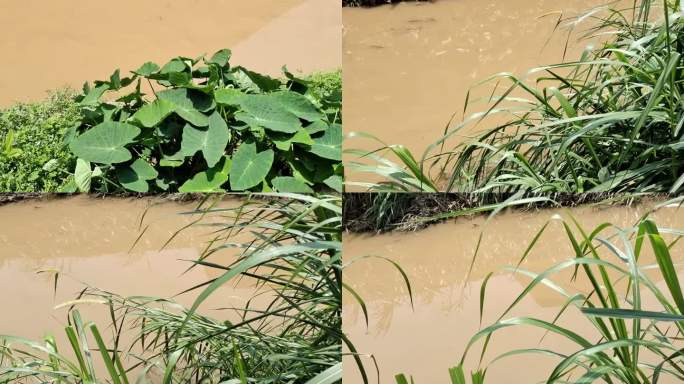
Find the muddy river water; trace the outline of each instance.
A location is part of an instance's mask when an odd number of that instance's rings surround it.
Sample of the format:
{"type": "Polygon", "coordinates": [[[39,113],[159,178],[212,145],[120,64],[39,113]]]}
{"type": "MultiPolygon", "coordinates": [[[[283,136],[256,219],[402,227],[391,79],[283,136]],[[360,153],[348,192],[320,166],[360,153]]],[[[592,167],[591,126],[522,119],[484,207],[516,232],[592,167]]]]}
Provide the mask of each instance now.
{"type": "MultiPolygon", "coordinates": [[[[420,155],[426,147],[438,139],[453,114],[460,121],[467,92],[472,85],[496,73],[509,72],[520,75],[537,66],[557,63],[562,60],[568,29],[552,32],[560,16],[566,18],[577,15],[605,2],[601,0],[570,0],[561,2],[553,0],[439,0],[427,3],[408,2],[368,9],[343,8],[343,47],[345,132],[360,131],[370,133],[390,144],[402,144],[420,155]]],[[[578,34],[571,36],[567,58],[575,59],[590,42],[577,40],[578,34]]],[[[376,149],[380,144],[369,140],[356,139],[346,144],[346,148],[376,149]]],[[[484,86],[473,91],[471,100],[490,95],[491,87],[484,86]]],[[[468,113],[480,112],[485,106],[479,102],[469,109],[468,113]]],[[[454,138],[454,142],[466,140],[466,136],[454,138]]],[[[367,180],[368,176],[359,176],[355,180],[367,180]]]]}
{"type": "MultiPolygon", "coordinates": [[[[125,296],[139,295],[169,298],[189,288],[220,276],[216,269],[200,267],[189,270],[191,260],[196,260],[212,236],[213,228],[193,226],[183,231],[162,249],[165,243],[181,228],[197,219],[197,215],[181,214],[193,211],[197,203],[180,203],[154,199],[99,199],[87,197],[76,197],[67,199],[27,201],[0,206],[0,291],[4,293],[0,297],[0,334],[17,335],[38,340],[47,334],[62,335],[68,309],[56,307],[75,298],[86,285],[125,296]],[[56,293],[54,289],[54,273],[41,271],[59,271],[56,293]]],[[[201,312],[219,319],[231,319],[231,311],[216,309],[240,307],[256,293],[253,282],[244,279],[238,284],[227,284],[208,302],[202,305],[201,312]]],[[[104,325],[109,324],[105,305],[81,305],[85,318],[104,325]]],[[[191,305],[198,292],[191,292],[177,297],[176,301],[186,306],[191,305]]],[[[234,253],[227,251],[216,255],[215,262],[227,264],[234,260],[234,253]]],[[[221,208],[236,207],[239,203],[235,199],[221,202],[221,208]]],[[[206,218],[204,222],[215,222],[220,219],[206,218]]]]}
{"type": "MultiPolygon", "coordinates": [[[[412,374],[417,383],[448,384],[448,368],[457,364],[470,337],[479,330],[479,293],[484,277],[491,272],[500,271],[489,280],[482,326],[491,324],[519,294],[530,279],[501,271],[504,266],[515,266],[538,231],[556,214],[567,221],[572,214],[588,232],[606,221],[622,227],[630,227],[645,213],[653,207],[655,203],[646,203],[632,207],[552,209],[535,212],[512,212],[501,214],[487,224],[484,217],[461,218],[453,222],[436,225],[415,233],[393,233],[374,236],[362,235],[345,235],[344,256],[347,263],[359,258],[345,270],[345,280],[367,303],[370,323],[367,327],[360,307],[350,295],[344,297],[343,327],[360,352],[375,355],[381,371],[381,383],[394,383],[393,376],[398,373],[412,374]],[[402,266],[412,283],[414,306],[412,310],[407,289],[400,274],[388,262],[378,259],[360,259],[369,255],[388,257],[402,266]],[[477,260],[468,278],[468,269],[481,232],[483,236],[477,260]]],[[[547,356],[529,355],[512,357],[498,361],[487,372],[487,383],[536,383],[546,379],[558,360],[547,356]]],[[[529,271],[540,272],[560,262],[572,258],[574,254],[559,220],[553,219],[521,267],[529,271]]],[[[543,333],[528,327],[518,327],[496,334],[485,357],[485,363],[495,356],[517,348],[551,347],[555,350],[566,353],[576,351],[575,347],[562,340],[548,336],[539,344],[543,333]]],[[[564,303],[564,298],[549,289],[537,288],[507,317],[530,316],[552,321],[564,303]]],[[[670,207],[658,210],[651,216],[660,227],[684,229],[684,215],[681,209],[670,207]]],[[[561,317],[560,325],[571,325],[573,330],[594,341],[594,332],[586,319],[573,308],[561,317]]],[[[571,272],[557,275],[553,280],[573,294],[579,289],[587,293],[587,282],[580,279],[577,284],[569,284],[571,272]]],[[[347,359],[344,366],[344,384],[362,383],[352,360],[347,359]]],[[[477,344],[467,361],[468,367],[476,368],[481,344],[477,344]]],[[[671,251],[676,262],[684,261],[684,249],[680,243],[671,251]]],[[[367,367],[373,372],[372,363],[367,359],[367,367]]],[[[649,265],[648,256],[642,262],[649,265]]],[[[375,373],[370,378],[375,383],[375,373]]]]}
{"type": "Polygon", "coordinates": [[[117,67],[124,71],[134,70],[147,60],[162,64],[171,58],[181,55],[192,57],[230,47],[234,54],[233,62],[263,73],[279,76],[282,65],[287,65],[290,70],[306,72],[335,69],[341,67],[341,20],[339,0],[254,0],[244,1],[222,0],[154,0],[150,1],[120,0],[115,2],[80,0],[3,0],[0,15],[0,50],[2,57],[0,80],[0,107],[17,100],[24,101],[42,99],[46,91],[67,85],[78,89],[86,81],[107,78],[117,67]]]}

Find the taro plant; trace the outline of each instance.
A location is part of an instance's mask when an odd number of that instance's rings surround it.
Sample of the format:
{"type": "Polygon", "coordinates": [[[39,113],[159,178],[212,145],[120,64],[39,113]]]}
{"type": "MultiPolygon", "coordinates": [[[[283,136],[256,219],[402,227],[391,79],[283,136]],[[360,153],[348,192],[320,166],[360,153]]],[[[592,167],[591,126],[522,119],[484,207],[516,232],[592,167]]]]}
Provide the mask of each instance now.
{"type": "Polygon", "coordinates": [[[374,173],[382,178],[383,182],[360,185],[375,190],[403,190],[513,193],[521,190],[537,192],[680,192],[684,186],[684,165],[682,89],[683,85],[682,36],[683,23],[680,0],[639,0],[622,9],[619,1],[593,10],[577,19],[565,20],[572,29],[588,19],[595,24],[587,31],[586,36],[606,36],[607,41],[596,49],[590,48],[577,60],[534,69],[536,84],[509,73],[497,74],[481,83],[494,86],[484,112],[468,115],[462,123],[454,124],[420,156],[415,156],[403,146],[382,144],[381,153],[349,150],[363,159],[349,164],[353,171],[374,173]],[[475,139],[449,147],[449,139],[475,127],[488,127],[474,131],[475,139]]]}
{"type": "Polygon", "coordinates": [[[177,57],[162,66],[149,62],[132,72],[129,77],[122,77],[118,70],[107,80],[84,85],[83,94],[77,98],[83,116],[82,121],[69,132],[66,140],[72,153],[77,159],[70,190],[109,192],[130,191],[142,193],[163,192],[277,191],[307,193],[323,190],[342,190],[341,144],[341,98],[339,93],[310,92],[311,82],[295,76],[284,68],[285,79],[276,79],[229,64],[230,50],[221,50],[209,58],[177,57]]]}

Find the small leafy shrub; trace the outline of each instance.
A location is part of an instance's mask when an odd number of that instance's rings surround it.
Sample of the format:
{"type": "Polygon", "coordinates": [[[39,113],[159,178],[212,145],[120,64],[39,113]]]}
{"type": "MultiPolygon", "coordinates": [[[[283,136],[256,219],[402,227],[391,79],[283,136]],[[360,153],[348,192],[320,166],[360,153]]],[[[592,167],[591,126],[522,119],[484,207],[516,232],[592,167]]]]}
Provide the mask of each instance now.
{"type": "Polygon", "coordinates": [[[71,131],[66,138],[71,152],[78,158],[70,190],[108,192],[134,191],[142,193],[167,191],[171,192],[272,191],[308,193],[321,190],[342,190],[341,142],[342,138],[340,92],[327,91],[326,83],[296,77],[284,68],[285,79],[277,79],[229,65],[230,50],[221,50],[208,59],[203,56],[198,58],[177,57],[162,66],[149,62],[122,79],[118,70],[107,80],[84,85],[84,93],[77,98],[83,117],[82,124],[71,131]],[[151,90],[153,97],[144,94],[144,87],[151,90]]]}
{"type": "Polygon", "coordinates": [[[0,191],[25,192],[54,192],[60,189],[68,176],[67,169],[72,169],[75,162],[63,140],[64,134],[80,120],[78,105],[73,101],[74,92],[69,90],[61,90],[51,93],[47,101],[28,104],[21,103],[0,111],[0,191]]]}

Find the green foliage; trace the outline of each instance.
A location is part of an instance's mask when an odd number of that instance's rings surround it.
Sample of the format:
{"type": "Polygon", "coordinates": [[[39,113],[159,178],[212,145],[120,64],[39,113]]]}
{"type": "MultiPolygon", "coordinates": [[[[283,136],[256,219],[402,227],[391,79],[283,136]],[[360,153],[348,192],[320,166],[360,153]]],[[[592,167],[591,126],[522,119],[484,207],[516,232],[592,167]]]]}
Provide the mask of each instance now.
{"type": "Polygon", "coordinates": [[[80,119],[79,109],[73,99],[73,92],[66,89],[52,93],[45,102],[27,104],[21,103],[0,111],[0,191],[23,192],[56,192],[65,184],[69,174],[65,171],[74,169],[75,160],[64,143],[64,136],[68,129],[78,123],[80,119]]]}
{"type": "Polygon", "coordinates": [[[375,173],[383,178],[384,182],[365,185],[375,190],[403,190],[514,193],[520,190],[538,192],[680,192],[684,186],[684,140],[682,97],[684,89],[684,63],[681,59],[684,27],[679,1],[642,0],[634,2],[633,8],[592,11],[591,17],[580,17],[577,22],[590,18],[598,23],[588,34],[613,36],[605,44],[596,49],[586,51],[577,61],[537,68],[533,72],[541,75],[536,86],[508,73],[493,76],[482,83],[495,85],[486,112],[469,115],[463,123],[453,126],[423,153],[419,161],[403,146],[382,144],[388,156],[400,158],[398,164],[373,151],[349,151],[378,164],[351,163],[355,171],[375,173]],[[448,148],[447,141],[477,124],[481,126],[505,114],[507,122],[477,133],[476,139],[448,148]],[[652,13],[657,9],[665,17],[657,17],[652,13]]]}
{"type": "Polygon", "coordinates": [[[197,293],[195,301],[189,309],[167,299],[148,297],[125,297],[93,288],[86,288],[76,300],[63,304],[70,307],[69,339],[73,352],[60,354],[51,339],[38,343],[11,336],[0,336],[0,383],[15,383],[19,377],[22,383],[128,383],[141,382],[183,383],[340,384],[342,376],[342,344],[346,343],[349,350],[355,350],[341,330],[342,290],[342,209],[340,196],[281,194],[246,195],[241,204],[233,208],[215,205],[225,196],[205,197],[194,210],[181,213],[196,218],[192,225],[201,226],[212,225],[214,236],[206,245],[205,250],[189,267],[212,268],[219,276],[184,291],[197,293]],[[221,286],[238,282],[254,282],[255,300],[248,300],[243,306],[225,311],[211,311],[215,318],[201,314],[201,304],[213,295],[217,295],[221,286]],[[78,306],[99,304],[110,315],[109,338],[102,337],[94,325],[81,323],[78,306]],[[218,259],[210,256],[227,249],[236,250],[234,257],[218,259]],[[255,304],[257,296],[266,298],[267,304],[255,304]],[[145,381],[145,372],[153,372],[152,381],[145,381]],[[105,364],[94,364],[95,359],[105,364]]]}
{"type": "MultiPolygon", "coordinates": [[[[0,335],[0,383],[60,383],[64,384],[103,383],[127,384],[132,383],[149,383],[148,372],[153,369],[171,371],[176,367],[173,357],[147,360],[142,370],[137,373],[129,372],[123,368],[122,356],[126,355],[115,346],[108,349],[98,327],[92,323],[84,323],[78,310],[72,310],[69,314],[69,325],[64,328],[69,345],[68,353],[64,353],[54,337],[48,335],[42,343],[12,336],[0,335]],[[99,363],[107,372],[101,372],[95,368],[99,363]]],[[[173,376],[163,378],[162,384],[172,384],[173,376]]]]}
{"type": "MultiPolygon", "coordinates": [[[[178,57],[161,66],[148,62],[123,79],[118,70],[107,80],[84,85],[84,93],[77,98],[83,115],[82,124],[71,133],[69,147],[74,155],[100,169],[90,182],[91,189],[100,192],[182,192],[263,191],[278,190],[273,179],[292,178],[302,189],[319,191],[342,187],[333,178],[342,176],[341,153],[341,86],[339,73],[328,75],[314,75],[311,80],[297,77],[284,68],[285,80],[276,79],[229,65],[230,50],[221,50],[210,59],[178,57]],[[143,94],[143,88],[150,88],[155,96],[143,94]]],[[[70,184],[74,191],[87,183],[70,184]]]]}
{"type": "MultiPolygon", "coordinates": [[[[557,383],[578,380],[582,382],[656,383],[660,379],[675,381],[684,381],[682,346],[682,334],[684,330],[684,299],[672,257],[673,247],[684,235],[682,229],[660,227],[648,215],[639,219],[633,227],[623,228],[607,223],[594,228],[583,228],[574,217],[569,221],[558,219],[565,230],[568,242],[574,251],[574,258],[555,265],[542,272],[525,271],[519,268],[529,252],[522,256],[517,266],[506,267],[506,271],[533,279],[493,324],[484,327],[470,339],[461,360],[461,365],[474,344],[486,338],[481,356],[485,355],[490,339],[494,334],[521,326],[535,327],[568,340],[577,348],[569,353],[544,346],[506,352],[494,358],[490,364],[518,354],[536,354],[555,357],[560,361],[548,376],[547,383],[557,383]],[[519,303],[535,289],[548,289],[563,298],[565,305],[552,319],[541,319],[533,316],[508,317],[517,307],[519,303]],[[572,308],[582,313],[594,328],[585,336],[557,323],[560,318],[572,308]],[[572,282],[580,274],[590,283],[590,292],[572,292],[561,289],[556,278],[564,271],[574,271],[572,282]],[[665,285],[657,284],[651,270],[655,270],[665,285]],[[655,264],[645,264],[649,253],[653,255],[655,264]],[[653,302],[646,301],[650,296],[654,298],[653,302]]],[[[658,205],[662,209],[680,209],[682,197],[658,205]]],[[[547,226],[543,226],[528,247],[533,247],[547,226]]],[[[481,308],[485,307],[484,301],[487,279],[481,289],[481,308]]]]}
{"type": "MultiPolygon", "coordinates": [[[[556,366],[548,371],[547,383],[589,382],[652,384],[660,382],[681,382],[684,378],[684,347],[682,343],[684,331],[684,295],[674,259],[677,245],[684,235],[683,229],[658,226],[657,211],[664,209],[681,209],[684,199],[680,197],[661,202],[652,210],[636,220],[635,225],[624,228],[610,223],[603,223],[594,228],[585,228],[571,215],[568,221],[556,215],[539,229],[516,264],[502,268],[502,273],[530,281],[491,324],[485,324],[468,342],[458,365],[448,372],[453,384],[466,384],[464,366],[468,356],[475,354],[479,369],[471,374],[472,384],[484,384],[486,369],[502,360],[521,355],[533,355],[557,360],[556,366]],[[572,249],[572,257],[541,271],[528,271],[521,267],[550,225],[559,225],[565,231],[564,239],[572,249]],[[514,332],[517,327],[534,327],[545,333],[544,338],[522,348],[504,352],[484,361],[493,339],[497,334],[514,332]],[[545,319],[521,311],[525,298],[540,290],[545,290],[561,298],[563,303],[559,311],[545,319]],[[572,311],[586,317],[579,330],[576,318],[562,326],[562,319],[572,311]],[[556,343],[543,341],[550,334],[567,341],[571,346],[559,350],[556,343]],[[476,345],[482,345],[482,350],[475,350],[476,345]]],[[[487,306],[486,293],[492,274],[485,278],[480,289],[480,323],[487,306]]],[[[397,384],[408,382],[404,375],[396,375],[397,384]]]]}

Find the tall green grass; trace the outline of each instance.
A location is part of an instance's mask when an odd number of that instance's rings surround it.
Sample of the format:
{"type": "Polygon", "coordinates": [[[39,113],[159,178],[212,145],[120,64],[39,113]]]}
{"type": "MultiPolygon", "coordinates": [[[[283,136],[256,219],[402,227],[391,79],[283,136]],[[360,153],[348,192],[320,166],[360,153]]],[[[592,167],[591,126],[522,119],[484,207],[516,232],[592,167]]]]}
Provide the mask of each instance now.
{"type": "MultiPolygon", "coordinates": [[[[684,296],[674,257],[674,247],[684,236],[684,229],[659,226],[648,213],[631,227],[622,228],[607,222],[593,228],[585,228],[572,216],[567,220],[554,218],[564,229],[567,241],[574,253],[573,257],[541,272],[523,270],[520,266],[548,226],[542,227],[516,265],[505,268],[504,272],[514,274],[532,280],[492,323],[484,326],[469,341],[458,365],[450,370],[451,383],[466,384],[464,362],[472,353],[479,357],[479,366],[472,374],[472,383],[483,383],[488,367],[502,360],[521,355],[533,355],[557,361],[555,367],[548,372],[547,383],[656,383],[662,380],[669,382],[684,380],[684,296]],[[540,341],[535,345],[502,353],[485,363],[484,359],[497,334],[514,332],[517,327],[532,327],[570,342],[574,349],[559,350],[540,341]],[[511,316],[521,302],[534,291],[542,289],[553,292],[565,302],[553,318],[545,319],[532,314],[528,316],[511,316]],[[572,283],[580,278],[589,283],[589,291],[582,289],[565,290],[560,283],[561,273],[572,271],[572,283]],[[560,319],[570,311],[579,311],[592,331],[581,331],[578,324],[560,325],[560,319]],[[653,261],[645,261],[647,252],[653,255],[653,261]]],[[[487,284],[490,280],[491,274],[483,280],[480,292],[480,322],[487,307],[487,284]]],[[[684,198],[679,198],[657,205],[656,210],[666,206],[672,209],[680,209],[684,198]]],[[[405,375],[397,375],[397,384],[407,383],[405,375]]]]}
{"type": "MultiPolygon", "coordinates": [[[[91,338],[86,333],[93,326],[76,327],[76,337],[69,336],[71,347],[78,357],[76,361],[61,354],[50,338],[44,343],[36,343],[7,336],[0,336],[0,382],[14,382],[20,379],[27,383],[57,382],[62,383],[110,382],[117,383],[133,382],[131,372],[157,372],[165,383],[285,383],[330,384],[341,382],[341,359],[343,342],[354,348],[341,331],[342,279],[341,250],[341,197],[286,194],[250,195],[235,209],[216,205],[223,196],[208,196],[196,209],[183,213],[194,218],[192,224],[173,235],[169,241],[191,226],[203,226],[214,235],[199,258],[193,261],[189,268],[203,267],[218,270],[219,276],[177,294],[196,293],[194,304],[187,309],[169,299],[139,296],[126,297],[92,288],[85,289],[72,304],[71,317],[76,316],[80,303],[102,303],[110,315],[109,338],[97,343],[97,348],[88,348],[91,338]],[[225,308],[215,312],[226,317],[202,315],[202,305],[209,298],[220,294],[220,288],[243,279],[252,281],[267,305],[256,305],[259,297],[254,296],[241,308],[225,308]],[[95,372],[88,360],[101,353],[108,372],[95,372]],[[213,257],[227,250],[237,251],[238,255],[234,261],[213,257]],[[111,372],[105,354],[115,363],[111,372]],[[133,339],[124,346],[121,340],[133,339]]],[[[143,226],[141,239],[148,227],[143,226]]]]}
{"type": "MultiPolygon", "coordinates": [[[[348,166],[353,172],[370,172],[380,176],[383,181],[374,183],[350,183],[374,190],[432,191],[438,190],[507,193],[520,191],[547,192],[680,192],[684,185],[684,109],[682,105],[684,85],[684,66],[682,62],[684,27],[679,0],[638,0],[630,7],[617,9],[619,3],[612,3],[565,23],[573,28],[590,19],[592,24],[585,36],[602,36],[608,40],[598,48],[586,50],[578,60],[537,68],[530,72],[538,79],[535,85],[510,73],[495,74],[482,83],[495,86],[484,112],[469,114],[463,122],[452,126],[419,157],[400,145],[389,145],[381,141],[381,147],[378,151],[347,150],[349,154],[358,156],[361,160],[351,162],[348,166]],[[449,138],[465,131],[477,133],[473,140],[450,147],[449,138]],[[493,124],[493,128],[475,131],[474,128],[493,124]]],[[[351,134],[351,136],[373,137],[366,134],[351,134]]],[[[468,100],[464,109],[472,108],[468,100]]]]}

